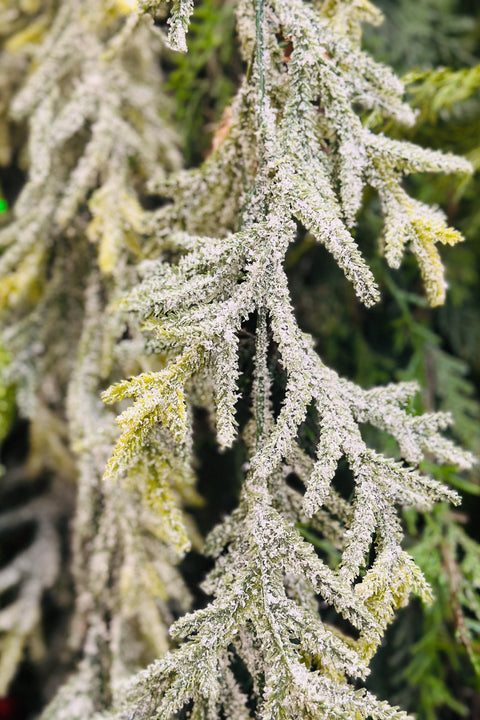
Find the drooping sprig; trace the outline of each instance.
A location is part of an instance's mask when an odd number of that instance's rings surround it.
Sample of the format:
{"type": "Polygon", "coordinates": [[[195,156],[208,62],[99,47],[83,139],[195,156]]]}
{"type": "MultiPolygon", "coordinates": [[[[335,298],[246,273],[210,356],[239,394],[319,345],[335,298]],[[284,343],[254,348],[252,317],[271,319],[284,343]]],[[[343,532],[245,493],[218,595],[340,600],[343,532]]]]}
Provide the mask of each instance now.
{"type": "MultiPolygon", "coordinates": [[[[194,491],[189,447],[182,453],[159,431],[161,452],[147,451],[128,477],[109,482],[102,480],[115,437],[114,414],[99,401],[100,390],[115,379],[149,366],[143,343],[132,330],[127,345],[135,345],[136,353],[116,349],[126,327],[108,308],[137,277],[135,262],[144,257],[143,236],[145,183],[153,173],[178,167],[180,161],[176,135],[169,121],[169,104],[162,91],[161,44],[150,24],[135,12],[134,4],[119,0],[24,4],[31,12],[9,8],[4,55],[0,77],[3,86],[4,72],[12,75],[7,120],[12,127],[24,123],[29,140],[22,153],[29,173],[0,231],[0,297],[3,342],[10,358],[2,372],[2,386],[14,387],[19,414],[30,422],[28,471],[42,483],[50,472],[77,487],[77,503],[72,528],[72,565],[77,601],[72,613],[72,644],[81,659],[75,674],[63,693],[80,712],[95,713],[109,704],[110,684],[167,650],[169,643],[167,628],[177,614],[187,609],[190,596],[175,566],[196,533],[192,523],[182,517],[179,507],[184,496],[192,506],[199,499],[194,491]],[[27,45],[20,64],[15,62],[21,42],[27,45]]],[[[58,538],[52,522],[52,549],[47,545],[40,560],[36,543],[21,561],[21,578],[16,557],[5,568],[4,592],[20,591],[21,597],[8,608],[12,631],[1,638],[4,660],[2,687],[11,679],[42,619],[42,604],[58,573],[58,538]]],[[[57,501],[62,516],[62,496],[32,503],[32,520],[49,529],[42,510],[57,501]]],[[[61,718],[66,706],[60,699],[47,709],[47,716],[61,718]]],[[[4,513],[4,527],[19,519],[19,513],[4,513]]]]}
{"type": "MultiPolygon", "coordinates": [[[[447,228],[442,214],[408,197],[401,183],[403,175],[417,171],[469,172],[470,166],[464,159],[426,150],[373,133],[358,117],[359,107],[410,125],[415,116],[401,100],[402,86],[392,73],[359,49],[352,23],[344,23],[347,9],[354,19],[356,4],[243,0],[238,6],[239,30],[248,72],[233,103],[229,133],[200,169],[155,186],[174,202],[154,215],[151,231],[171,244],[175,262],[148,263],[143,282],[126,299],[121,310],[143,321],[152,349],[172,360],[158,373],[140,375],[111,388],[103,397],[109,402],[131,397],[135,403],[120,416],[122,432],[111,461],[110,472],[127,472],[158,423],[180,444],[188,437],[184,418],[189,386],[212,388],[208,404],[214,408],[218,442],[227,448],[239,436],[235,410],[238,393],[238,335],[248,318],[257,317],[256,371],[251,400],[253,421],[242,433],[251,454],[239,508],[213,532],[207,546],[218,561],[204,587],[214,598],[209,606],[179,621],[171,630],[185,639],[181,648],[149,668],[118,693],[116,718],[130,713],[168,718],[190,702],[194,718],[249,717],[249,705],[235,681],[236,657],[241,659],[253,679],[254,717],[404,717],[404,713],[352,688],[348,678],[365,677],[366,667],[395,612],[414,591],[428,601],[430,590],[420,570],[401,546],[402,532],[397,505],[429,509],[438,500],[459,501],[455,493],[417,470],[423,456],[468,469],[474,459],[440,434],[451,421],[444,413],[413,416],[405,409],[417,387],[408,383],[365,390],[342,378],[322,363],[310,337],[299,329],[291,304],[284,264],[287,249],[296,236],[296,220],[329,250],[366,306],[378,300],[379,291],[352,233],[365,185],[376,188],[384,210],[386,258],[395,267],[407,246],[417,255],[431,304],[443,301],[444,283],[434,242],[456,242],[461,236],[447,228]],[[335,542],[341,557],[339,566],[331,569],[317,557],[296,526],[309,518],[335,542]],[[394,436],[402,460],[385,458],[365,443],[360,429],[365,422],[394,436]],[[280,410],[274,415],[270,406],[273,348],[287,379],[280,410]],[[317,448],[313,457],[304,450],[298,432],[312,406],[316,414],[317,448]],[[318,616],[317,596],[356,628],[350,637],[318,616]],[[346,461],[354,478],[351,500],[344,501],[334,488],[339,461],[346,461]],[[292,471],[306,488],[304,494],[284,486],[292,471]]],[[[356,17],[361,20],[369,7],[363,2],[356,17]]]]}

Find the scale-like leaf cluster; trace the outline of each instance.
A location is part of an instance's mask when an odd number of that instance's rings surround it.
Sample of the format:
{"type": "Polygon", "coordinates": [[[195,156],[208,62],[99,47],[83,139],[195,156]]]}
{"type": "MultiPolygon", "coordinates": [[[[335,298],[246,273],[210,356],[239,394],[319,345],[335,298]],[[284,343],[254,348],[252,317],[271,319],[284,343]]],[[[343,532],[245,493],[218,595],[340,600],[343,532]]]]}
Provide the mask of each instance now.
{"type": "MultiPolygon", "coordinates": [[[[119,692],[115,717],[171,717],[189,704],[192,717],[307,717],[404,717],[403,713],[352,687],[348,679],[365,677],[368,663],[394,614],[414,591],[428,601],[431,592],[419,568],[401,546],[402,534],[398,505],[429,509],[436,500],[458,501],[455,493],[417,470],[424,456],[467,469],[474,460],[441,434],[451,420],[446,414],[410,415],[406,408],[418,388],[408,383],[365,390],[339,377],[320,360],[311,340],[296,324],[284,269],[285,255],[301,225],[329,250],[366,306],[378,300],[378,288],[352,232],[366,184],[377,190],[385,216],[384,246],[387,261],[396,268],[407,246],[417,257],[431,304],[443,302],[445,284],[435,242],[457,243],[460,234],[448,228],[441,212],[410,198],[401,184],[403,176],[417,171],[470,172],[467,161],[376,134],[361,122],[358,112],[365,109],[410,125],[414,114],[401,100],[402,86],[393,74],[359,49],[353,28],[356,4],[338,3],[317,8],[308,3],[260,0],[238,4],[241,46],[248,65],[247,75],[232,105],[229,133],[201,168],[153,186],[174,202],[155,213],[152,230],[170,241],[175,261],[145,264],[143,281],[124,301],[122,310],[142,320],[153,350],[172,359],[160,373],[140,375],[111,388],[103,397],[109,402],[132,397],[135,403],[119,417],[123,431],[109,466],[114,472],[127,471],[158,422],[180,443],[185,441],[189,389],[197,384],[212,392],[207,404],[215,418],[219,445],[228,448],[238,437],[236,410],[239,377],[238,336],[247,321],[256,320],[255,381],[250,399],[253,418],[242,433],[251,453],[239,508],[212,532],[206,547],[218,562],[203,586],[214,598],[210,605],[176,622],[171,632],[185,639],[181,648],[155,664],[119,692]],[[316,556],[297,528],[308,519],[334,543],[342,558],[333,570],[316,556]],[[360,430],[366,423],[395,437],[402,462],[388,459],[366,445],[360,430]],[[318,443],[313,457],[304,450],[298,433],[311,408],[315,411],[318,443]],[[339,461],[347,462],[354,480],[351,501],[345,501],[334,488],[339,461]],[[276,362],[287,376],[281,408],[274,414],[270,398],[276,362]],[[341,632],[318,613],[318,601],[332,607],[352,628],[352,633],[341,632]],[[236,677],[239,662],[251,676],[253,688],[248,699],[236,677]],[[292,472],[305,488],[303,493],[284,484],[292,472]]],[[[358,21],[372,8],[365,2],[358,9],[358,21]]]]}
{"type": "MultiPolygon", "coordinates": [[[[100,390],[115,379],[149,366],[142,343],[130,338],[137,351],[117,353],[117,344],[126,328],[108,309],[137,278],[135,263],[148,253],[142,245],[145,213],[141,205],[146,180],[155,172],[180,166],[175,132],[169,122],[169,100],[162,94],[159,61],[163,45],[148,20],[133,13],[129,2],[69,1],[2,10],[10,21],[1,30],[6,35],[1,81],[10,85],[12,98],[5,115],[5,127],[15,129],[28,122],[28,143],[18,136],[19,149],[28,164],[28,176],[0,231],[0,290],[6,362],[2,362],[2,398],[5,424],[10,412],[6,402],[14,387],[19,412],[29,420],[30,456],[24,474],[42,484],[52,470],[64,482],[77,481],[77,501],[73,529],[73,570],[77,599],[72,628],[72,643],[82,660],[68,688],[81,711],[95,712],[108,702],[110,683],[163,653],[170,647],[167,630],[174,617],[189,606],[190,596],[175,566],[196,532],[192,526],[187,539],[179,502],[197,503],[188,447],[181,453],[159,429],[157,443],[126,476],[111,482],[102,480],[116,433],[113,413],[99,400],[100,390]]],[[[15,527],[37,519],[40,530],[28,550],[14,558],[2,571],[1,593],[17,593],[18,599],[5,607],[2,625],[0,679],[3,693],[32,638],[39,644],[43,598],[58,576],[60,539],[50,509],[57,504],[59,517],[72,511],[57,494],[51,494],[0,516],[2,538],[8,543],[11,532],[23,532],[15,527]]],[[[47,716],[60,717],[65,707],[54,703],[47,716]]],[[[7,472],[6,481],[19,476],[19,467],[7,472]]]]}
{"type": "MultiPolygon", "coordinates": [[[[472,166],[461,157],[423,148],[372,129],[388,121],[411,127],[416,115],[403,100],[403,85],[393,73],[360,48],[362,22],[379,22],[380,12],[367,0],[238,0],[238,34],[246,71],[209,156],[199,168],[179,172],[175,135],[167,121],[158,63],[165,39],[146,15],[168,19],[168,46],[184,51],[193,1],[68,0],[53,9],[28,73],[12,85],[11,119],[29,122],[29,175],[0,238],[0,304],[9,326],[3,340],[12,357],[4,378],[16,383],[19,408],[31,420],[37,465],[76,475],[78,491],[73,540],[77,602],[73,638],[82,651],[78,669],[43,714],[46,720],[98,717],[171,719],[184,710],[197,720],[363,718],[400,720],[408,715],[359,687],[395,613],[415,593],[428,602],[432,592],[419,566],[404,548],[400,507],[430,512],[437,501],[459,502],[457,493],[420,469],[422,460],[468,469],[475,460],[444,434],[452,421],[447,412],[415,414],[410,409],[418,386],[408,382],[364,389],[329,368],[295,318],[285,268],[286,254],[299,235],[308,233],[329,252],[367,308],[381,298],[377,281],[356,237],[356,222],[367,186],[377,193],[385,221],[380,246],[389,266],[398,268],[406,251],[416,255],[430,305],[443,303],[446,285],[436,243],[455,245],[462,236],[447,225],[443,212],[408,195],[403,179],[414,172],[469,173],[472,166]],[[187,609],[190,597],[174,564],[198,537],[186,510],[200,501],[194,487],[193,431],[196,408],[208,410],[221,450],[242,442],[247,456],[238,507],[207,536],[206,551],[216,562],[203,584],[211,603],[176,620],[170,628],[178,648],[171,650],[165,627],[187,609]],[[251,383],[241,383],[239,334],[255,327],[251,383]],[[366,441],[366,425],[390,436],[399,448],[395,459],[381,454],[366,441]],[[305,537],[305,527],[323,539],[331,551],[323,558],[305,537]],[[162,199],[158,210],[144,211],[145,185],[162,199]],[[112,411],[99,400],[101,388],[104,402],[120,405],[118,436],[112,411]],[[340,473],[350,477],[349,493],[341,492],[340,473]],[[308,422],[313,440],[308,446],[301,431],[308,422]]],[[[26,578],[30,615],[55,577],[51,560],[34,592],[26,578]]],[[[7,586],[18,560],[0,574],[7,586]]],[[[16,659],[32,628],[31,621],[16,650],[16,659]]]]}

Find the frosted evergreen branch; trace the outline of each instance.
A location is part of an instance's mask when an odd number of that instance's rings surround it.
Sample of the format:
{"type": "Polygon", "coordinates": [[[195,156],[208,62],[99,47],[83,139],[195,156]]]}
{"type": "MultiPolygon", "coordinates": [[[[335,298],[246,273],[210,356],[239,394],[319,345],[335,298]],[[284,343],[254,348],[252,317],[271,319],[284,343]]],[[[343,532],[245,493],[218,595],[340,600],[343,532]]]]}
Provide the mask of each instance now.
{"type": "Polygon", "coordinates": [[[137,234],[142,231],[138,201],[134,190],[131,159],[135,158],[140,174],[149,175],[155,158],[164,160],[166,165],[178,166],[174,134],[162,124],[152,104],[150,80],[159,76],[151,42],[151,30],[143,23],[138,23],[125,38],[114,22],[118,9],[110,15],[97,9],[89,13],[89,0],[75,3],[68,0],[56,14],[41,43],[36,66],[12,102],[11,113],[18,120],[28,117],[32,129],[29,137],[30,175],[14,208],[14,223],[1,230],[0,244],[7,246],[0,270],[0,297],[8,296],[8,306],[13,307],[31,294],[36,275],[42,277],[51,240],[67,230],[81,206],[86,204],[89,193],[103,185],[102,191],[94,194],[92,200],[93,219],[88,230],[90,239],[98,243],[100,268],[109,274],[117,263],[122,246],[132,240],[132,230],[137,234]],[[115,61],[105,53],[105,43],[118,36],[123,36],[115,61]],[[115,205],[119,220],[115,227],[100,218],[108,216],[115,197],[124,201],[115,205]],[[136,55],[136,67],[131,67],[129,57],[136,55]],[[59,91],[60,86],[72,89],[63,95],[59,91]],[[123,137],[122,144],[115,141],[119,136],[123,137]],[[98,20],[101,32],[94,26],[98,20]]]}
{"type": "Polygon", "coordinates": [[[34,523],[35,529],[32,540],[26,548],[15,555],[0,571],[0,591],[7,599],[9,593],[13,592],[15,598],[0,610],[0,693],[5,694],[28,645],[34,648],[42,644],[42,625],[41,608],[45,593],[50,590],[58,578],[60,567],[60,542],[57,529],[55,525],[59,511],[54,498],[47,495],[34,499],[19,507],[0,513],[0,532],[5,539],[9,532],[27,523],[34,523]]]}
{"type": "Polygon", "coordinates": [[[202,587],[215,598],[209,605],[177,622],[172,631],[185,639],[183,645],[119,692],[119,712],[169,717],[191,702],[193,715],[216,719],[221,712],[232,718],[222,671],[231,645],[251,673],[258,702],[257,717],[267,720],[286,708],[293,717],[341,716],[404,717],[403,713],[352,689],[347,678],[366,674],[360,657],[371,658],[395,612],[413,591],[428,600],[429,590],[420,571],[403,551],[397,505],[429,509],[437,500],[459,501],[456,493],[415,469],[426,454],[467,468],[474,460],[441,435],[449,419],[443,414],[410,415],[405,407],[417,389],[404,383],[366,391],[342,379],[322,363],[309,336],[300,331],[292,309],[284,266],[285,254],[297,231],[292,216],[326,246],[367,306],[379,299],[375,281],[349,229],[354,223],[367,183],[379,191],[385,214],[387,261],[397,263],[407,245],[417,254],[432,304],[441,300],[443,276],[434,242],[456,243],[461,237],[447,228],[440,212],[409,198],[401,186],[402,175],[416,171],[469,172],[469,165],[460,159],[377,136],[359,121],[358,105],[410,125],[415,116],[401,98],[404,89],[392,73],[357,48],[345,19],[331,24],[339,7],[321,10],[300,0],[251,3],[244,0],[239,9],[242,49],[249,66],[248,82],[243,82],[233,103],[229,134],[200,169],[156,186],[174,201],[172,206],[157,213],[151,229],[179,254],[173,263],[150,263],[143,281],[124,302],[121,311],[141,320],[155,350],[167,357],[167,367],[154,375],[140,375],[107,392],[106,400],[135,396],[136,404],[120,416],[126,430],[121,441],[126,451],[115,471],[123,471],[141,455],[157,419],[167,427],[178,422],[177,406],[170,395],[177,388],[212,380],[218,439],[222,447],[235,441],[238,364],[237,346],[242,324],[255,313],[257,328],[252,406],[253,420],[242,433],[250,454],[240,505],[207,539],[207,549],[218,561],[202,587]],[[335,570],[322,563],[294,526],[310,518],[335,543],[341,562],[335,570]],[[410,467],[380,455],[367,446],[359,429],[364,422],[393,435],[410,467]],[[316,594],[358,629],[360,639],[341,638],[315,616],[316,594]],[[286,377],[283,401],[275,418],[271,408],[271,342],[286,377]],[[313,406],[318,443],[314,459],[305,455],[298,431],[313,406]],[[344,458],[353,474],[352,501],[342,500],[334,486],[338,464],[344,458]],[[284,485],[291,468],[306,488],[305,497],[284,485]],[[183,367],[185,357],[201,348],[202,360],[196,367],[183,367]],[[293,46],[287,58],[278,47],[278,33],[293,46]],[[370,568],[367,559],[374,543],[378,552],[370,568]],[[236,172],[239,165],[244,169],[241,183],[236,172]]]}
{"type": "MultiPolygon", "coordinates": [[[[143,364],[116,352],[126,325],[107,308],[117,302],[121,291],[138,277],[133,263],[142,255],[141,242],[148,215],[140,205],[144,185],[154,167],[179,167],[176,135],[167,121],[168,103],[162,93],[158,42],[152,29],[119,0],[107,5],[92,0],[66,1],[55,7],[48,1],[40,11],[37,44],[29,49],[30,68],[18,82],[9,113],[17,120],[28,120],[28,175],[12,211],[12,221],[1,229],[0,294],[4,340],[12,354],[7,376],[16,386],[19,413],[31,422],[29,470],[36,476],[52,470],[67,482],[76,478],[78,492],[73,531],[73,570],[78,601],[73,615],[71,640],[81,660],[72,678],[44,714],[49,718],[63,719],[65,712],[92,715],[105,709],[112,683],[169,648],[168,626],[173,620],[172,607],[185,611],[191,598],[175,566],[190,542],[200,543],[194,525],[179,509],[199,502],[191,465],[191,443],[188,439],[179,454],[170,436],[158,429],[155,435],[163,451],[146,453],[129,474],[115,481],[101,480],[116,436],[114,414],[99,401],[99,389],[143,364]]],[[[29,560],[38,577],[28,591],[28,604],[17,598],[22,621],[18,626],[12,613],[9,621],[15,637],[8,660],[8,677],[13,675],[31,635],[38,644],[42,592],[52,584],[52,549],[44,544],[42,558],[33,553],[29,560]]],[[[35,520],[44,528],[43,505],[35,504],[35,520]]],[[[22,34],[11,37],[11,53],[22,34]]]]}
{"type": "MultiPolygon", "coordinates": [[[[356,239],[355,226],[366,186],[377,191],[385,221],[382,243],[388,265],[398,267],[407,249],[417,256],[430,304],[442,303],[446,287],[437,243],[454,244],[462,239],[438,209],[411,198],[401,183],[410,172],[471,172],[466,160],[376,134],[361,118],[364,112],[411,126],[416,115],[403,100],[403,85],[391,71],[360,49],[361,22],[380,18],[369,0],[238,0],[239,45],[248,70],[232,102],[229,127],[200,168],[166,176],[179,165],[174,133],[160,115],[166,101],[160,90],[158,34],[141,14],[168,17],[170,47],[184,51],[193,0],[115,0],[105,8],[94,0],[66,1],[59,9],[39,46],[30,73],[12,104],[12,118],[29,120],[29,176],[15,206],[12,223],[0,231],[0,305],[12,326],[3,336],[14,357],[8,372],[18,383],[19,406],[42,442],[42,419],[57,417],[51,451],[37,452],[41,463],[59,455],[66,475],[72,474],[70,449],[76,458],[78,494],[74,533],[74,567],[78,599],[73,634],[81,659],[75,673],[45,712],[44,719],[161,717],[167,720],[184,711],[201,720],[357,718],[401,719],[409,716],[354,686],[368,675],[370,661],[397,611],[414,592],[427,602],[432,595],[421,570],[402,548],[401,507],[431,511],[436,501],[459,502],[457,493],[418,469],[424,458],[468,469],[475,460],[442,434],[451,422],[447,413],[411,414],[408,408],[417,388],[405,383],[364,390],[327,367],[315,349],[312,337],[300,330],[290,296],[284,260],[293,242],[306,231],[328,250],[365,306],[379,301],[378,285],[356,239]],[[173,621],[174,651],[165,628],[188,606],[189,596],[174,564],[199,538],[184,508],[201,502],[194,488],[193,417],[198,406],[206,410],[222,449],[243,442],[247,458],[239,505],[206,539],[206,550],[216,561],[201,588],[212,597],[207,606],[173,621]],[[246,325],[256,324],[251,391],[241,392],[239,342],[246,325]],[[364,423],[386,433],[398,443],[400,459],[389,459],[372,449],[361,434],[364,423]],[[141,206],[146,186],[172,202],[148,213],[141,206]],[[349,470],[350,498],[338,492],[339,466],[349,470]],[[109,385],[101,397],[108,404],[122,403],[116,431],[113,411],[100,403],[99,390],[109,385]],[[309,531],[322,536],[322,558],[307,539],[309,531]],[[248,423],[236,416],[238,400],[252,409],[248,423]],[[245,695],[238,664],[252,680],[251,698],[245,695]],[[342,626],[326,619],[324,608],[339,615],[342,626]],[[310,446],[302,438],[308,422],[310,446]],[[77,286],[69,287],[73,267],[77,286]]],[[[0,573],[0,587],[11,588],[22,568],[14,563],[0,573]]],[[[18,611],[2,610],[4,625],[18,611]]],[[[458,601],[478,610],[478,603],[463,597],[458,601]]]]}
{"type": "MultiPolygon", "coordinates": [[[[170,12],[167,22],[169,26],[169,31],[167,40],[167,44],[171,49],[186,52],[187,50],[186,37],[190,22],[190,18],[193,12],[194,4],[193,0],[172,0],[170,12]]],[[[150,13],[154,16],[159,12],[163,11],[166,5],[165,0],[138,0],[138,5],[141,11],[146,13],[150,13]]]]}

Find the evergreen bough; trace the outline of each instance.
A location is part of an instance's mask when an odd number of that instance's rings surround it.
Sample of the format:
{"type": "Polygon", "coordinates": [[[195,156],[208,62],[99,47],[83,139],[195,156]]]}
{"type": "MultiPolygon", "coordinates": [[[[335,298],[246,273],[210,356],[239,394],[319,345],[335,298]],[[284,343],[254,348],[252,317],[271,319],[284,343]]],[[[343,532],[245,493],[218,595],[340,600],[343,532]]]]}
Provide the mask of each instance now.
{"type": "MultiPolygon", "coordinates": [[[[398,268],[406,250],[416,255],[430,305],[443,303],[446,288],[437,243],[456,244],[461,234],[449,227],[442,212],[407,195],[402,178],[414,172],[470,173],[468,161],[372,131],[383,120],[412,126],[416,115],[402,100],[403,86],[393,73],[360,49],[361,22],[377,23],[381,15],[368,0],[238,0],[238,36],[247,71],[229,110],[223,133],[201,168],[178,172],[178,155],[169,120],[158,111],[165,104],[157,62],[164,40],[148,15],[163,18],[169,8],[167,46],[185,51],[192,0],[174,2],[67,0],[52,12],[34,66],[13,97],[11,112],[16,119],[30,116],[29,177],[14,207],[12,221],[1,231],[0,292],[4,307],[4,344],[12,356],[3,377],[16,385],[19,406],[46,445],[38,450],[40,462],[67,473],[52,453],[52,440],[76,456],[78,492],[73,542],[77,603],[73,633],[83,655],[77,670],[44,712],[44,720],[93,717],[170,719],[185,709],[194,720],[309,718],[407,718],[405,713],[358,687],[395,611],[406,604],[412,592],[429,602],[431,590],[415,560],[403,549],[399,506],[429,511],[437,501],[459,502],[457,493],[419,470],[423,458],[467,470],[475,459],[441,433],[452,423],[448,413],[412,414],[409,409],[418,386],[405,382],[365,390],[324,365],[311,337],[299,328],[291,303],[284,256],[300,232],[309,232],[334,258],[366,307],[380,300],[373,272],[355,240],[355,225],[366,185],[377,192],[385,220],[380,247],[389,266],[398,268]],[[248,454],[238,507],[208,535],[204,548],[216,563],[201,587],[213,598],[204,608],[182,615],[169,629],[178,647],[167,652],[165,628],[186,605],[187,593],[174,563],[199,539],[186,508],[196,503],[192,454],[194,408],[206,408],[221,449],[242,441],[248,454]],[[240,422],[235,411],[240,396],[239,335],[247,324],[256,329],[251,391],[243,394],[251,419],[240,422]],[[398,459],[386,457],[367,444],[361,431],[366,424],[391,435],[398,445],[398,459]],[[340,562],[328,565],[301,533],[306,525],[327,541],[340,562]],[[342,461],[351,469],[354,490],[347,501],[334,485],[342,461]],[[108,405],[133,400],[117,417],[122,431],[117,439],[111,411],[99,401],[99,389],[113,382],[101,397],[108,405]],[[157,210],[145,211],[140,204],[146,185],[165,200],[157,210]],[[316,448],[308,448],[301,436],[306,418],[315,428],[316,448]],[[68,429],[51,425],[67,417],[68,429]]],[[[19,555],[0,575],[3,588],[18,581],[19,555]]],[[[53,558],[42,576],[46,586],[56,574],[53,558]]],[[[11,662],[3,677],[5,686],[16,666],[11,662]]],[[[22,612],[17,603],[8,608],[9,617],[22,612]]]]}

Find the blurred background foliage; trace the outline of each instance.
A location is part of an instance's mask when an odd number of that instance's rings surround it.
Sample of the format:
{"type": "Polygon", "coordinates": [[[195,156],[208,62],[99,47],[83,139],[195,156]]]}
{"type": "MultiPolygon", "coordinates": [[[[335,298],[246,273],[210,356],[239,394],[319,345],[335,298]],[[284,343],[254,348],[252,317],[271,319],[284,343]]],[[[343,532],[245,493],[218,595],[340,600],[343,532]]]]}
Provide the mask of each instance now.
{"type": "MultiPolygon", "coordinates": [[[[432,310],[423,298],[418,270],[408,259],[399,271],[389,270],[381,256],[382,221],[377,197],[369,193],[356,230],[357,239],[369,258],[382,289],[382,302],[372,310],[361,308],[332,259],[299,228],[297,243],[291,249],[287,262],[292,297],[301,326],[315,337],[320,354],[332,368],[366,386],[397,380],[417,380],[422,389],[413,408],[414,413],[436,408],[450,411],[455,419],[454,436],[480,456],[480,323],[478,282],[480,266],[480,178],[478,174],[459,186],[457,178],[421,175],[406,179],[410,190],[420,199],[443,206],[452,224],[461,229],[467,242],[443,253],[450,288],[446,305],[432,310]]],[[[441,505],[427,518],[411,511],[404,512],[408,546],[434,588],[435,601],[429,608],[413,602],[399,614],[374,662],[368,687],[416,714],[419,720],[450,720],[456,718],[480,719],[480,523],[480,476],[478,468],[468,477],[457,475],[452,468],[434,469],[427,469],[454,485],[465,497],[459,513],[441,505]]],[[[417,125],[411,130],[392,126],[377,129],[421,144],[466,155],[480,170],[480,7],[475,0],[378,0],[386,19],[380,28],[365,28],[364,45],[378,59],[390,64],[405,81],[408,98],[418,113],[417,125]]],[[[208,153],[216,122],[222,124],[232,87],[237,83],[239,65],[234,36],[234,2],[203,0],[198,9],[187,56],[173,57],[169,86],[177,101],[177,119],[183,134],[186,163],[195,164],[208,153]]],[[[395,456],[396,448],[386,444],[386,438],[366,427],[365,434],[383,451],[395,456]]],[[[323,540],[318,542],[318,552],[330,553],[323,540]]],[[[216,465],[209,454],[209,476],[216,465]]],[[[315,535],[302,528],[306,536],[315,542],[315,535]]],[[[376,118],[365,118],[366,122],[376,124],[376,118]]]]}

